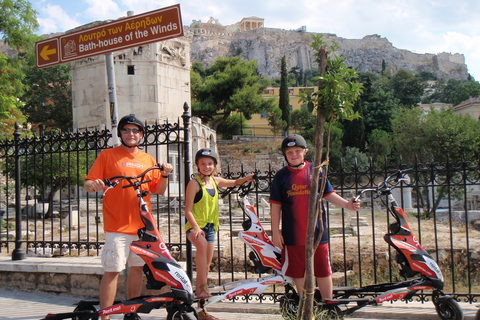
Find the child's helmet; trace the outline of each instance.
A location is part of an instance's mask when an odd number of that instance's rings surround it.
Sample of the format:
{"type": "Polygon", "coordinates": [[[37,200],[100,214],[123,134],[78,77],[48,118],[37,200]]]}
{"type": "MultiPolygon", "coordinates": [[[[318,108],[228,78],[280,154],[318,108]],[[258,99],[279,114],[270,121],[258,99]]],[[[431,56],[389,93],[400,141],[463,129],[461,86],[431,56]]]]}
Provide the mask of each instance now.
{"type": "Polygon", "coordinates": [[[121,136],[121,132],[124,126],[128,124],[132,124],[138,126],[141,132],[142,131],[144,134],[144,126],[143,122],[138,119],[135,115],[136,114],[131,114],[121,118],[118,125],[118,129],[117,133],[120,138],[121,136]]]}
{"type": "Polygon", "coordinates": [[[281,149],[283,153],[285,149],[289,147],[299,147],[305,149],[307,149],[307,145],[306,141],[301,135],[297,134],[292,134],[288,136],[282,141],[281,149]]]}
{"type": "Polygon", "coordinates": [[[208,148],[204,148],[199,150],[198,150],[195,156],[195,164],[197,164],[198,160],[203,157],[208,157],[213,159],[215,163],[216,166],[218,161],[217,159],[217,155],[214,149],[208,148]]]}

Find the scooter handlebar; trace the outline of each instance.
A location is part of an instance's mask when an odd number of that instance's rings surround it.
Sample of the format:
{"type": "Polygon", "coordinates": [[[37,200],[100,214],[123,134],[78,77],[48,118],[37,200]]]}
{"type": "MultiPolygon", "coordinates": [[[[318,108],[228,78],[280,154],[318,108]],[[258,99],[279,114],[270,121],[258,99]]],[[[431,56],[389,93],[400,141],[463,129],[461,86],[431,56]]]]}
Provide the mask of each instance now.
{"type": "Polygon", "coordinates": [[[391,191],[393,189],[394,189],[397,184],[402,181],[408,181],[409,179],[405,177],[407,172],[408,172],[412,171],[411,167],[410,169],[398,170],[394,173],[386,177],[384,181],[374,188],[368,188],[361,190],[359,194],[354,198],[354,202],[358,201],[362,194],[366,192],[376,192],[380,195],[384,194],[391,191]],[[391,182],[392,178],[393,178],[395,177],[393,184],[391,182]]]}

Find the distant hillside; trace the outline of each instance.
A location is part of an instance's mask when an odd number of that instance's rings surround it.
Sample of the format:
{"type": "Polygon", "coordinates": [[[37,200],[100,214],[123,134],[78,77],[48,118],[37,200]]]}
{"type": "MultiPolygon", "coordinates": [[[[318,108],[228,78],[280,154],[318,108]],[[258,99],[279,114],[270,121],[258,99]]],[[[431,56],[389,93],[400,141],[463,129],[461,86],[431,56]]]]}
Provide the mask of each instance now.
{"type": "MultiPolygon", "coordinates": [[[[211,65],[218,56],[231,56],[240,54],[246,60],[257,60],[259,71],[263,77],[271,79],[280,77],[280,68],[282,55],[286,56],[288,70],[297,66],[304,70],[317,68],[310,45],[312,41],[310,32],[298,31],[268,28],[261,28],[241,32],[237,25],[223,26],[217,23],[203,23],[196,21],[189,27],[185,27],[185,34],[191,41],[191,57],[192,63],[198,61],[205,65],[211,65]]],[[[383,61],[386,67],[392,68],[394,72],[401,68],[415,72],[428,71],[433,73],[439,78],[448,79],[452,78],[462,80],[468,79],[467,67],[464,56],[460,54],[441,53],[437,54],[418,54],[405,50],[395,48],[388,40],[377,35],[369,35],[361,39],[352,40],[338,37],[333,34],[324,34],[324,40],[328,42],[335,41],[341,49],[334,53],[340,56],[346,56],[346,64],[358,71],[368,71],[376,73],[381,73],[383,61]]]]}
{"type": "MultiPolygon", "coordinates": [[[[191,26],[184,28],[185,37],[191,41],[191,63],[198,61],[205,65],[211,65],[218,56],[232,56],[240,54],[246,60],[257,60],[258,70],[263,77],[270,79],[279,78],[282,55],[286,56],[288,71],[294,66],[304,70],[317,68],[310,45],[312,41],[310,32],[268,28],[261,28],[240,32],[239,24],[224,26],[218,23],[203,23],[196,20],[191,26]]],[[[335,54],[339,56],[345,56],[347,65],[361,72],[368,71],[376,73],[381,73],[383,63],[395,72],[401,68],[416,72],[427,71],[431,72],[439,78],[464,80],[468,79],[467,67],[464,56],[460,54],[441,53],[437,54],[417,54],[410,51],[396,48],[388,40],[377,35],[369,35],[361,39],[347,39],[338,37],[334,34],[323,34],[326,42],[336,41],[340,48],[335,54]]],[[[17,52],[7,46],[0,39],[0,51],[13,57],[17,52]]],[[[54,35],[46,35],[47,38],[54,35]]]]}

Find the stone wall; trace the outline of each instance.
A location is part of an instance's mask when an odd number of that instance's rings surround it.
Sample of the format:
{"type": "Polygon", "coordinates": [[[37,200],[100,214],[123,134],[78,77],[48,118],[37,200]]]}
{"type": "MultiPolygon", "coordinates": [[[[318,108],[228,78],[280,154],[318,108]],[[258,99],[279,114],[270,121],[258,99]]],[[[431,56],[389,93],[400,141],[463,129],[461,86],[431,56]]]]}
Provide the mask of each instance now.
{"type": "MultiPolygon", "coordinates": [[[[268,28],[261,28],[241,32],[237,25],[226,26],[197,22],[189,27],[185,27],[185,37],[191,41],[191,62],[199,61],[205,65],[212,65],[218,56],[234,56],[240,52],[244,59],[257,61],[259,71],[264,78],[280,78],[281,57],[285,54],[287,62],[287,69],[299,66],[302,70],[316,68],[314,54],[310,47],[312,40],[311,33],[291,30],[268,28]]],[[[407,50],[395,48],[387,39],[376,34],[366,36],[361,39],[345,39],[334,34],[322,33],[324,42],[331,43],[335,41],[341,49],[333,53],[339,56],[345,56],[347,65],[359,71],[381,72],[383,63],[388,67],[395,71],[401,68],[415,72],[428,71],[440,78],[448,79],[452,78],[464,80],[468,78],[467,68],[464,56],[457,53],[453,54],[444,52],[440,53],[434,53],[418,54],[407,50]]]]}
{"type": "Polygon", "coordinates": [[[284,158],[279,149],[282,138],[248,136],[234,136],[232,140],[217,140],[217,146],[221,163],[221,173],[229,172],[235,173],[259,171],[261,176],[270,170],[277,171],[285,165],[284,158]],[[255,143],[261,143],[260,146],[263,149],[258,149],[258,144],[255,143]]]}

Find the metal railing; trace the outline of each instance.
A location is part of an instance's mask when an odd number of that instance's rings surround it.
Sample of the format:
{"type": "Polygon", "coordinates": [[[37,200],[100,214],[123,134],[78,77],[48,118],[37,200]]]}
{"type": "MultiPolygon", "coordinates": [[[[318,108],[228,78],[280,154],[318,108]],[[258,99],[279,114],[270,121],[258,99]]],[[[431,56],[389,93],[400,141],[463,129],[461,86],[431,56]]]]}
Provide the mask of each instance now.
{"type": "MultiPolygon", "coordinates": [[[[0,162],[3,174],[0,191],[0,251],[15,254],[15,250],[35,255],[98,255],[103,245],[102,210],[102,194],[86,194],[83,188],[83,179],[100,151],[111,147],[109,131],[70,133],[21,139],[17,128],[14,139],[0,142],[0,162]]],[[[410,224],[420,243],[440,265],[445,278],[445,292],[454,294],[457,299],[473,303],[480,295],[480,279],[478,241],[480,232],[473,227],[473,222],[480,219],[480,162],[465,162],[447,163],[416,163],[410,164],[386,163],[379,167],[372,163],[366,168],[342,166],[330,169],[328,176],[337,193],[348,199],[362,189],[373,186],[388,174],[400,168],[411,167],[410,182],[402,184],[396,197],[408,214],[410,224]]],[[[388,232],[389,218],[386,209],[378,199],[371,197],[362,199],[362,209],[357,213],[330,206],[326,206],[330,240],[331,261],[336,285],[357,286],[400,280],[395,261],[395,252],[383,240],[383,235],[388,232]]],[[[165,196],[152,196],[152,209],[164,239],[178,261],[186,260],[189,252],[184,232],[183,191],[190,174],[188,133],[190,117],[186,108],[182,122],[147,125],[143,145],[144,151],[151,153],[161,162],[167,161],[174,164],[175,172],[165,196]]],[[[238,187],[221,200],[220,209],[221,224],[210,279],[217,284],[256,276],[249,262],[247,247],[236,237],[244,217],[237,201],[238,187]]],[[[266,230],[270,229],[270,218],[268,202],[269,191],[269,187],[256,190],[249,195],[266,230]]],[[[281,288],[274,289],[259,296],[245,297],[246,301],[253,300],[276,300],[282,293],[281,288]]],[[[268,171],[256,173],[270,185],[278,168],[270,167],[268,171]]],[[[244,169],[232,173],[228,167],[221,175],[227,178],[237,178],[251,173],[244,169]]],[[[428,299],[428,293],[422,293],[416,297],[423,301],[428,299]]],[[[195,267],[188,263],[188,268],[195,267]]]]}

